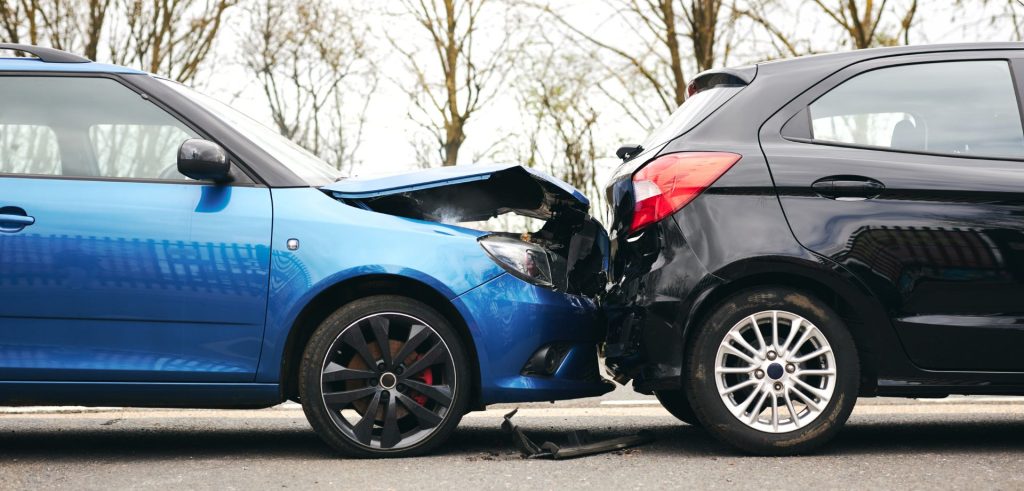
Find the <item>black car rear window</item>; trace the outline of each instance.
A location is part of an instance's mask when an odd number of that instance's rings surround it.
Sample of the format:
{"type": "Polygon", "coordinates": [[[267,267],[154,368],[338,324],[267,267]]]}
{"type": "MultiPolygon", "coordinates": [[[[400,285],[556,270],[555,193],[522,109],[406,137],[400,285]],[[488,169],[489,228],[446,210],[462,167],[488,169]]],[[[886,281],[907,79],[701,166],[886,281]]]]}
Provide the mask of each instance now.
{"type": "Polygon", "coordinates": [[[744,87],[742,85],[718,85],[700,91],[689,97],[663,124],[651,133],[641,146],[645,149],[650,149],[667,142],[691,130],[715,110],[723,105],[744,87]]]}

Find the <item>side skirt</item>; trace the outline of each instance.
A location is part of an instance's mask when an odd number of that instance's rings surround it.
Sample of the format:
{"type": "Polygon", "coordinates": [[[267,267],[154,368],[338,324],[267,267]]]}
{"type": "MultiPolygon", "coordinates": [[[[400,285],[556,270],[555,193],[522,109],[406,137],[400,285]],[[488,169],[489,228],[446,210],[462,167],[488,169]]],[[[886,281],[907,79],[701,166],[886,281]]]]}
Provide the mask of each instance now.
{"type": "Polygon", "coordinates": [[[885,397],[944,397],[950,395],[1024,396],[1024,373],[998,372],[939,372],[921,371],[918,376],[902,378],[884,376],[879,378],[877,389],[874,395],[885,397]]]}
{"type": "Polygon", "coordinates": [[[129,407],[196,408],[256,408],[269,407],[283,402],[279,384],[235,383],[153,383],[131,382],[76,382],[0,381],[0,406],[106,406],[129,407]]]}

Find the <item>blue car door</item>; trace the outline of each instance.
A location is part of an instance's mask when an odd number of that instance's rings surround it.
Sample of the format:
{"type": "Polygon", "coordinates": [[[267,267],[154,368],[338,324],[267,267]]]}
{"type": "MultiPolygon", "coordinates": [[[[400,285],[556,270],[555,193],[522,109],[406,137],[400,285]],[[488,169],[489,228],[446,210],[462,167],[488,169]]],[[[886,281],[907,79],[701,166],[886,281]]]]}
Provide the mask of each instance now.
{"type": "Polygon", "coordinates": [[[116,79],[99,76],[0,76],[0,213],[0,381],[52,380],[71,381],[235,382],[253,381],[260,352],[267,302],[272,202],[268,188],[257,186],[233,165],[234,182],[228,186],[192,181],[175,170],[177,148],[185,139],[202,137],[193,129],[116,79]]]}

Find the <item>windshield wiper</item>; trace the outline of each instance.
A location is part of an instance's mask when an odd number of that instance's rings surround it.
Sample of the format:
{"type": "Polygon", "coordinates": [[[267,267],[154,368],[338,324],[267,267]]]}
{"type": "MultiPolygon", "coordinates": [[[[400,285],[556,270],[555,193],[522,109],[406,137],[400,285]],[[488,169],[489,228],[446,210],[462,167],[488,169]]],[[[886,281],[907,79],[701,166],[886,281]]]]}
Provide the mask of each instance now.
{"type": "Polygon", "coordinates": [[[616,151],[616,156],[625,162],[639,154],[644,150],[642,145],[636,144],[627,144],[619,147],[616,151]]]}

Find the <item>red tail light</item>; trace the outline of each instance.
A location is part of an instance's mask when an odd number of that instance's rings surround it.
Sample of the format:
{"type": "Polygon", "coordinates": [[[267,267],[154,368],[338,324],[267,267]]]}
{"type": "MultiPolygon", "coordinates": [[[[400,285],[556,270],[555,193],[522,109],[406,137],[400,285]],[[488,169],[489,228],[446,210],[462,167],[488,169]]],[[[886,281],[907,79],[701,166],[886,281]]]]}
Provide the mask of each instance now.
{"type": "Polygon", "coordinates": [[[686,205],[711,185],[733,166],[742,156],[737,154],[721,152],[681,152],[662,156],[649,163],[635,174],[632,178],[636,202],[630,232],[635,232],[672,214],[686,205]]]}

